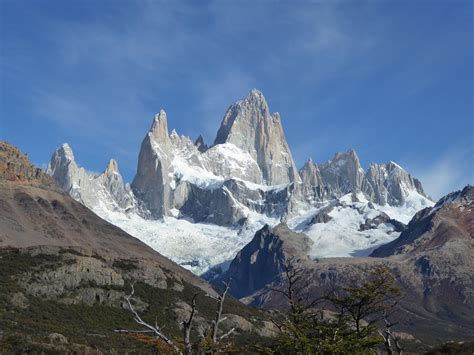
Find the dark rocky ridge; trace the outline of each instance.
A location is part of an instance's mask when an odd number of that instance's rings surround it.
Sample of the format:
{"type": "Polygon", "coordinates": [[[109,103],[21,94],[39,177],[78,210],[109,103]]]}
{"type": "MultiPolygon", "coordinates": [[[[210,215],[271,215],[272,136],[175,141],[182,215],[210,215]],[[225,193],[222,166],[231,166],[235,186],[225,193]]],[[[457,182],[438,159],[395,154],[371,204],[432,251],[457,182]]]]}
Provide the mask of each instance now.
{"type": "Polygon", "coordinates": [[[293,232],[283,223],[273,228],[266,225],[256,233],[252,241],[248,244],[239,252],[230,265],[226,275],[231,275],[233,282],[230,290],[233,295],[238,298],[249,295],[270,283],[278,279],[279,275],[284,271],[285,261],[288,254],[301,259],[306,259],[310,247],[313,243],[308,237],[303,234],[293,232]]]}

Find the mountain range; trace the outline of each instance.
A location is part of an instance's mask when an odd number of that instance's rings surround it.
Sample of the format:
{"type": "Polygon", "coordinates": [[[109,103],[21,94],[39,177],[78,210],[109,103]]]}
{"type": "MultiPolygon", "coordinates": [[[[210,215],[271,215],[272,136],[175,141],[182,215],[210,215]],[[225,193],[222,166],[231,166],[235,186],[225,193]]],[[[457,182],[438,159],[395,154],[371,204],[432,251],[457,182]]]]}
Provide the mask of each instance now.
{"type": "Polygon", "coordinates": [[[298,170],[286,140],[280,115],[271,112],[262,93],[254,88],[245,98],[231,105],[225,114],[213,144],[208,146],[200,135],[195,141],[172,130],[169,134],[166,112],[162,110],[156,115],[142,143],[138,159],[137,173],[131,184],[124,183],[115,160],[111,160],[102,174],[96,175],[77,165],[71,148],[67,143],[55,150],[48,167],[48,172],[67,193],[105,219],[140,239],[174,261],[198,274],[223,271],[238,251],[250,241],[256,232],[266,224],[274,226],[284,220],[293,231],[305,233],[319,246],[309,251],[313,257],[332,256],[365,256],[379,246],[395,239],[418,210],[435,204],[424,191],[421,183],[396,163],[372,164],[365,172],[354,149],[335,154],[332,160],[319,164],[309,160],[298,170]]]}
{"type": "Polygon", "coordinates": [[[166,112],[159,111],[141,145],[136,176],[130,184],[124,181],[115,160],[111,159],[102,173],[95,174],[77,165],[71,146],[64,144],[54,152],[46,172],[36,167],[17,148],[0,141],[0,267],[7,272],[0,274],[0,330],[5,329],[7,335],[1,346],[17,351],[26,349],[85,352],[92,348],[143,351],[148,349],[139,339],[121,337],[113,332],[116,326],[131,327],[135,325],[122,301],[133,283],[137,283],[137,305],[148,318],[153,311],[175,337],[182,330],[179,326],[189,313],[194,293],[200,297],[196,322],[201,328],[213,317],[213,306],[209,302],[222,284],[231,281],[229,291],[232,296],[227,302],[222,331],[236,330],[235,344],[264,344],[279,332],[271,321],[275,313],[288,307],[287,300],[277,290],[286,287],[285,264],[291,259],[298,268],[311,296],[321,296],[329,289],[343,289],[357,281],[366,280],[372,270],[382,267],[390,271],[403,295],[393,316],[397,329],[397,336],[410,350],[417,351],[445,341],[473,339],[474,299],[474,188],[469,185],[434,202],[424,191],[421,183],[396,163],[372,164],[364,171],[355,150],[335,154],[332,160],[322,163],[309,160],[298,171],[285,138],[280,114],[271,114],[265,99],[259,91],[253,89],[246,98],[231,105],[225,114],[213,145],[206,144],[201,135],[194,141],[173,131],[169,134],[166,112]],[[64,317],[75,320],[64,325],[64,317]]]}

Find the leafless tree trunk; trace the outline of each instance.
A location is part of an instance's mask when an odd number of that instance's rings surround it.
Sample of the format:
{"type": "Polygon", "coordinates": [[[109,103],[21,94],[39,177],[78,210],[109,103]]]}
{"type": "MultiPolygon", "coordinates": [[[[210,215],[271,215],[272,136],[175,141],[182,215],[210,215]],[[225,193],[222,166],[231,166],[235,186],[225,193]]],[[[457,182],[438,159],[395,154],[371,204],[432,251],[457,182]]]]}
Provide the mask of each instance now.
{"type": "Polygon", "coordinates": [[[192,307],[190,315],[187,321],[185,319],[182,323],[183,327],[184,350],[184,355],[188,355],[192,353],[192,345],[190,339],[190,335],[192,323],[196,308],[196,299],[197,295],[196,293],[193,297],[192,302],[192,307]]]}
{"type": "Polygon", "coordinates": [[[177,347],[175,343],[168,338],[161,330],[157,323],[157,320],[155,320],[155,325],[152,325],[144,321],[139,315],[134,308],[131,302],[131,299],[135,292],[134,287],[134,282],[131,286],[131,294],[125,297],[129,308],[133,314],[135,322],[149,329],[145,331],[125,330],[115,330],[115,332],[124,333],[144,333],[142,332],[154,333],[157,337],[163,341],[173,349],[177,354],[182,354],[181,350],[177,347]]]}
{"type": "Polygon", "coordinates": [[[398,336],[397,336],[392,332],[391,328],[396,325],[396,323],[392,323],[388,318],[388,317],[385,313],[384,315],[385,329],[383,330],[379,330],[379,334],[381,335],[384,340],[384,345],[388,355],[390,355],[394,354],[391,341],[392,339],[395,346],[396,351],[398,355],[402,355],[403,351],[402,347],[399,341],[400,340],[398,336]]]}
{"type": "Polygon", "coordinates": [[[224,291],[215,298],[218,302],[218,306],[216,312],[215,318],[213,321],[211,326],[212,330],[211,335],[212,333],[212,342],[217,343],[230,335],[235,329],[233,327],[230,331],[218,338],[218,333],[219,323],[224,319],[221,319],[224,301],[227,293],[230,287],[230,281],[231,283],[230,279],[228,283],[224,282],[224,287],[225,285],[224,291]]]}

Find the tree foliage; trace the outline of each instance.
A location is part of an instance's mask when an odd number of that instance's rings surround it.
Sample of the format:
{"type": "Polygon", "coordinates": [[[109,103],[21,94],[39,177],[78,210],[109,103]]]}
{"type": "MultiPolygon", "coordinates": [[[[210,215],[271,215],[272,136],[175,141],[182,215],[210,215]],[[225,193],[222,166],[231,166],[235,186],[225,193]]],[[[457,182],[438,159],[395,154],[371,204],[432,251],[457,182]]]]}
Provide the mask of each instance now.
{"type": "Polygon", "coordinates": [[[274,322],[280,331],[274,351],[284,353],[312,354],[316,353],[327,354],[340,353],[349,353],[354,354],[371,352],[379,345],[385,344],[387,351],[392,351],[392,343],[396,344],[398,353],[402,353],[398,341],[387,326],[383,331],[379,328],[384,320],[386,325],[394,326],[388,320],[397,305],[401,295],[390,272],[386,267],[378,266],[371,269],[364,280],[354,280],[346,287],[331,290],[322,296],[311,298],[310,285],[310,280],[305,279],[304,270],[296,265],[293,260],[289,258],[285,266],[286,288],[274,290],[284,295],[288,302],[289,310],[285,313],[279,313],[274,322]],[[382,334],[389,337],[387,342],[382,334]]]}

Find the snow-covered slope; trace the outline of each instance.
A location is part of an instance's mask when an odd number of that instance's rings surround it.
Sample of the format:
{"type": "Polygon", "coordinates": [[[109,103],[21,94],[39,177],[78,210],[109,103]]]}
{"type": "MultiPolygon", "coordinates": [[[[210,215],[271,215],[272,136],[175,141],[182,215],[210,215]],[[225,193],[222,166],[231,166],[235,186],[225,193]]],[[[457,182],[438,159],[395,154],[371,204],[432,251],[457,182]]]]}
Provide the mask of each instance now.
{"type": "Polygon", "coordinates": [[[372,164],[366,173],[354,150],[336,154],[332,160],[320,165],[309,160],[298,173],[284,135],[280,115],[271,114],[263,94],[253,89],[246,98],[230,106],[225,115],[213,146],[208,147],[200,136],[195,142],[173,130],[169,133],[166,113],[162,110],[156,115],[142,143],[138,160],[137,173],[131,185],[125,184],[113,159],[102,174],[94,175],[77,166],[71,148],[66,144],[56,150],[51,160],[48,171],[65,191],[102,217],[152,246],[166,256],[198,273],[232,259],[235,253],[250,240],[255,232],[265,224],[275,225],[286,220],[292,229],[306,233],[315,243],[311,253],[312,257],[366,255],[372,249],[397,237],[400,230],[418,210],[433,204],[425,194],[419,181],[411,177],[403,168],[392,162],[385,164],[372,164]]]}
{"type": "Polygon", "coordinates": [[[288,221],[289,227],[298,232],[303,232],[312,239],[314,243],[310,254],[312,258],[331,257],[367,256],[376,248],[397,238],[404,227],[417,211],[423,208],[432,206],[433,202],[420,195],[416,196],[414,192],[403,206],[382,206],[369,202],[362,192],[356,194],[350,193],[337,199],[324,201],[308,211],[301,211],[301,215],[294,217],[288,221]]]}

